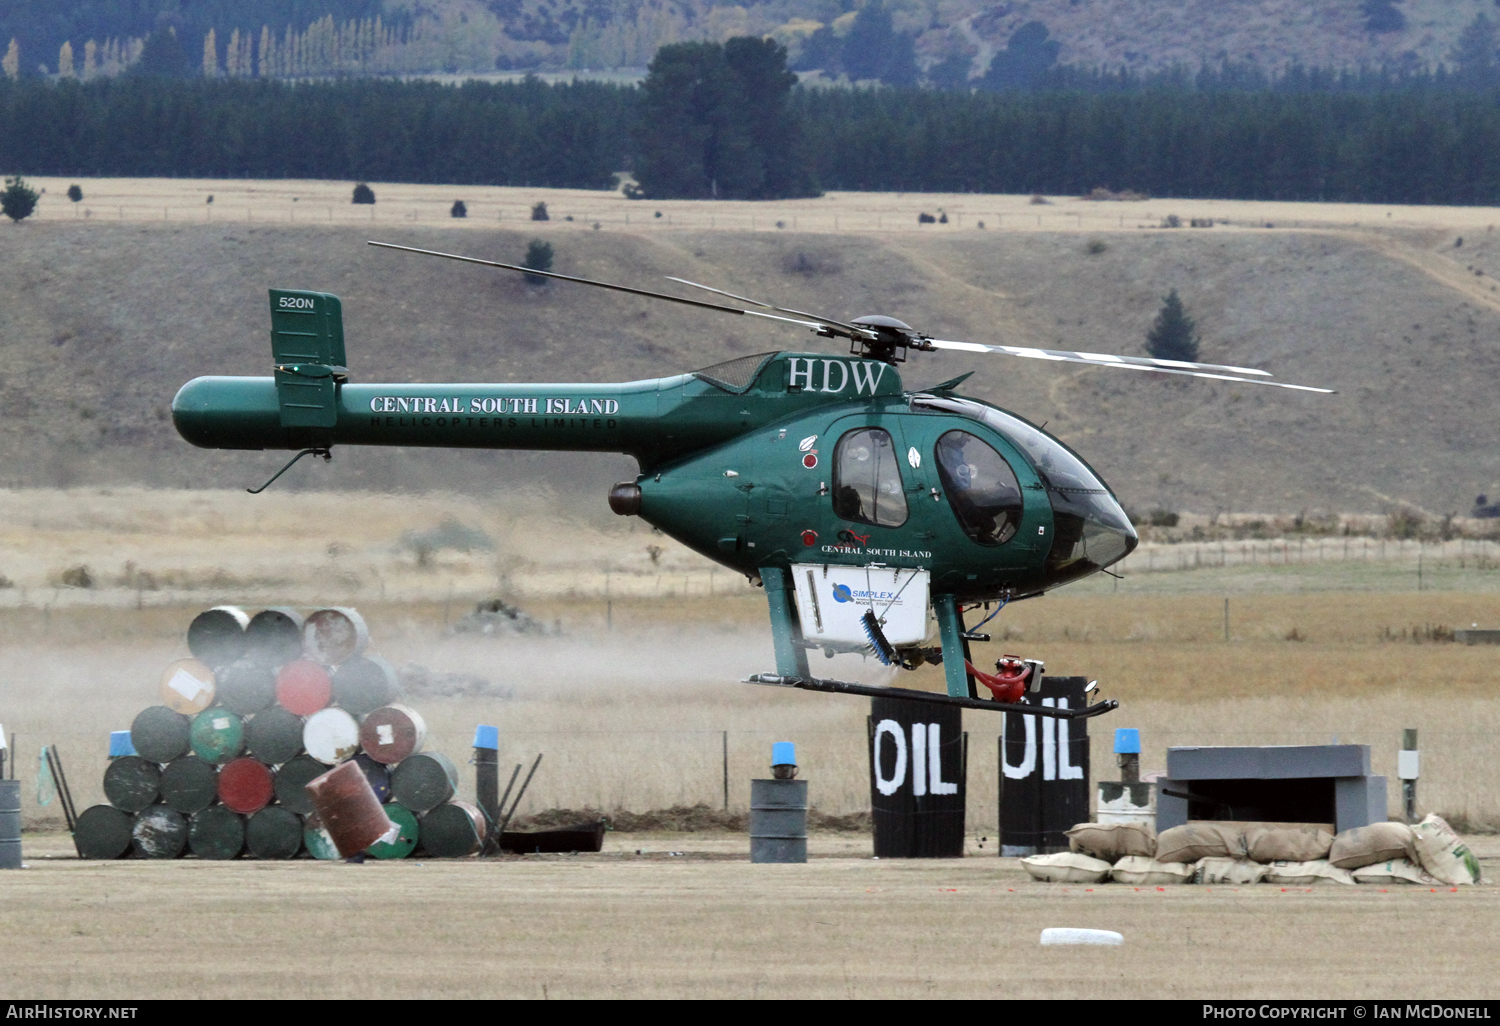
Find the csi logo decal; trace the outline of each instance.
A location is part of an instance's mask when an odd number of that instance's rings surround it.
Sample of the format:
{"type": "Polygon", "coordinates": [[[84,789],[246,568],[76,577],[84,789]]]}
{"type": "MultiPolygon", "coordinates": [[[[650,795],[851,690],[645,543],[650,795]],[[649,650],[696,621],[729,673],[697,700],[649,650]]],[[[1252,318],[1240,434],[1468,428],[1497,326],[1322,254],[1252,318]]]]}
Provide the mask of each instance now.
{"type": "Polygon", "coordinates": [[[936,723],[911,723],[910,761],[907,740],[902,725],[893,719],[883,719],[876,727],[873,745],[873,768],[876,787],[882,795],[891,796],[906,783],[910,763],[912,793],[916,796],[957,794],[958,783],[942,780],[941,745],[941,725],[936,723]],[[888,743],[894,747],[894,765],[889,777],[884,775],[882,765],[883,746],[888,743]]]}
{"type": "Polygon", "coordinates": [[[310,297],[300,296],[280,296],[277,308],[285,310],[310,311],[315,310],[315,300],[310,297]]]}
{"type": "Polygon", "coordinates": [[[869,533],[862,536],[847,530],[840,530],[836,536],[839,541],[848,544],[866,545],[870,537],[869,533]]]}

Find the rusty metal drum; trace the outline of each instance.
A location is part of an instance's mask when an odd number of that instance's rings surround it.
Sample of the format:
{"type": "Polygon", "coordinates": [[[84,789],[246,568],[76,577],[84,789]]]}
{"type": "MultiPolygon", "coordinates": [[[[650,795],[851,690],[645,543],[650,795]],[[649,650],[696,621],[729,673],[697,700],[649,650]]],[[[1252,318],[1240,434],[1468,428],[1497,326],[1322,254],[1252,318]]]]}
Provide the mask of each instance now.
{"type": "Polygon", "coordinates": [[[196,658],[176,660],[168,665],[163,672],[159,684],[159,694],[164,705],[179,713],[191,716],[212,705],[216,694],[216,677],[214,671],[204,662],[196,658]]]}
{"type": "Polygon", "coordinates": [[[224,805],[215,805],[202,810],[192,816],[189,821],[188,840],[189,851],[199,859],[224,860],[238,858],[245,846],[245,823],[243,817],[224,805]]]}
{"type": "Polygon", "coordinates": [[[327,765],[334,765],[351,758],[359,751],[360,737],[360,725],[350,713],[340,708],[325,708],[309,716],[304,725],[303,736],[303,745],[308,755],[327,765]]]}
{"type": "Polygon", "coordinates": [[[255,714],[248,722],[245,729],[246,749],[260,761],[277,765],[287,762],[301,753],[304,721],[302,717],[290,712],[278,705],[255,714]]]}
{"type": "Polygon", "coordinates": [[[377,797],[383,803],[390,801],[390,767],[378,762],[365,753],[361,752],[354,759],[355,763],[360,766],[377,797]]]}
{"type": "Polygon", "coordinates": [[[218,799],[218,768],[193,754],[174,760],[162,769],[160,780],[161,802],[181,813],[190,815],[210,806],[218,799]]]}
{"type": "Polygon", "coordinates": [[[145,709],[135,717],[130,730],[131,745],[141,757],[156,763],[167,763],[186,754],[190,747],[190,730],[191,722],[188,717],[165,706],[153,706],[145,709]]]}
{"type": "Polygon", "coordinates": [[[268,806],[249,816],[245,828],[245,842],[248,853],[258,859],[293,859],[303,847],[303,823],[295,813],[280,806],[268,806]]]}
{"type": "Polygon", "coordinates": [[[370,655],[357,655],[340,664],[333,676],[333,693],[336,704],[358,717],[363,717],[383,706],[396,701],[400,695],[398,677],[393,667],[381,657],[370,655]]]}
{"type": "Polygon", "coordinates": [[[310,814],[303,817],[303,844],[310,855],[317,860],[335,860],[341,857],[332,838],[315,814],[310,814]]]}
{"type": "Polygon", "coordinates": [[[110,860],[124,857],[131,850],[133,817],[109,805],[96,805],[81,812],[75,824],[74,841],[80,858],[88,860],[110,860]]]}
{"type": "Polygon", "coordinates": [[[307,815],[313,813],[313,805],[305,790],[307,784],[327,771],[329,767],[306,755],[301,755],[282,765],[277,773],[274,786],[278,803],[298,815],[307,815]]]}
{"type": "Polygon", "coordinates": [[[221,803],[233,812],[245,815],[253,813],[269,804],[275,796],[273,771],[266,765],[251,757],[240,757],[224,765],[218,774],[218,796],[221,803]]]}
{"type": "Polygon", "coordinates": [[[420,837],[420,827],[418,817],[408,809],[398,803],[393,802],[384,805],[385,812],[390,821],[399,827],[399,835],[392,841],[378,841],[367,848],[367,853],[376,859],[393,859],[404,858],[410,855],[418,845],[420,837]]]}
{"type": "Polygon", "coordinates": [[[428,855],[441,858],[455,858],[464,857],[478,851],[484,840],[486,826],[482,813],[474,806],[466,802],[454,800],[437,806],[420,817],[421,846],[428,855]]]}
{"type": "Polygon", "coordinates": [[[375,710],[365,717],[360,729],[360,745],[376,761],[389,765],[397,764],[421,750],[425,742],[427,730],[425,720],[413,708],[394,703],[375,710]]]}
{"type": "Polygon", "coordinates": [[[199,713],[190,724],[190,741],[194,754],[208,762],[221,765],[239,756],[244,751],[244,724],[240,717],[221,706],[216,706],[199,713]]]}
{"type": "Polygon", "coordinates": [[[414,754],[397,765],[392,774],[392,798],[420,815],[452,799],[456,791],[458,779],[457,768],[449,758],[438,752],[414,754]]]}
{"type": "Polygon", "coordinates": [[[276,676],[276,698],[281,707],[297,715],[308,716],[328,706],[332,698],[332,682],[328,671],[317,663],[307,659],[298,659],[283,666],[276,676]]]}
{"type": "Polygon", "coordinates": [[[303,654],[309,659],[327,666],[337,666],[364,651],[369,641],[368,628],[363,618],[355,609],[346,607],[319,609],[309,616],[303,626],[303,654]]]}
{"type": "Polygon", "coordinates": [[[302,650],[302,632],[304,619],[300,613],[290,607],[274,607],[262,611],[251,617],[245,631],[246,650],[245,657],[261,666],[272,670],[299,657],[302,650]]]}
{"type": "Polygon", "coordinates": [[[276,676],[273,670],[247,658],[243,658],[223,668],[216,675],[215,695],[217,702],[241,716],[251,715],[270,707],[276,700],[276,676]]]}
{"type": "Polygon", "coordinates": [[[180,813],[165,805],[154,805],[136,814],[132,826],[132,846],[137,856],[155,859],[170,859],[180,857],[187,846],[189,827],[188,820],[180,813]]]}
{"type": "Polygon", "coordinates": [[[187,630],[187,645],[194,657],[213,667],[225,666],[240,658],[245,652],[245,631],[250,619],[243,609],[232,606],[218,606],[197,615],[187,630]]]}
{"type": "Polygon", "coordinates": [[[160,794],[161,772],[156,764],[138,756],[122,756],[110,761],[103,778],[103,790],[110,805],[126,813],[136,813],[156,803],[160,794]]]}
{"type": "Polygon", "coordinates": [[[344,762],[307,784],[306,789],[318,818],[340,854],[346,858],[360,853],[390,832],[394,828],[360,768],[352,762],[344,762]]]}

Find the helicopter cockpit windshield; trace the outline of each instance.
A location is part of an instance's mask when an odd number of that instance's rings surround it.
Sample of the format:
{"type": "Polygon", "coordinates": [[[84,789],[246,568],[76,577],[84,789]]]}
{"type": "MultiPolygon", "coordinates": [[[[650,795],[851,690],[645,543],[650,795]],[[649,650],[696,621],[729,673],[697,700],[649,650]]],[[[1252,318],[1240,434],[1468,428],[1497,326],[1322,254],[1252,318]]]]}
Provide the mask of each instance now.
{"type": "Polygon", "coordinates": [[[1130,522],[1107,487],[1085,463],[1060,442],[1023,419],[975,401],[948,396],[921,394],[912,397],[912,407],[931,409],[963,416],[985,423],[1021,449],[1030,460],[1046,488],[1054,513],[1054,540],[1046,562],[1052,581],[1058,584],[1077,579],[1118,562],[1134,549],[1139,540],[1130,522]]]}

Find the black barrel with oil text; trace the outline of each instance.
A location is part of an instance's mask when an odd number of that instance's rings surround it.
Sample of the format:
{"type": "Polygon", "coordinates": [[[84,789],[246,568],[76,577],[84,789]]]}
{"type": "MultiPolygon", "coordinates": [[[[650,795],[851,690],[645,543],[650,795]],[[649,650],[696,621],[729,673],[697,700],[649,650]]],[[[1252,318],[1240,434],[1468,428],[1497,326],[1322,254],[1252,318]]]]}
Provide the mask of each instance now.
{"type": "Polygon", "coordinates": [[[967,746],[959,708],[906,699],[873,697],[868,725],[874,852],[880,858],[963,858],[965,833],[967,746]]]}

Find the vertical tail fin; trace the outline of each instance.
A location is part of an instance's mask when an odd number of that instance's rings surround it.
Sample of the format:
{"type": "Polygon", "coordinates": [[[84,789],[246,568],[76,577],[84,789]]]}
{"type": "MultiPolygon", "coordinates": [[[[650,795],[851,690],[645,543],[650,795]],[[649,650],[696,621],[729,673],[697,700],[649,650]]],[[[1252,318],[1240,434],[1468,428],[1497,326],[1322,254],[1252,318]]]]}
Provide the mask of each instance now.
{"type": "Polygon", "coordinates": [[[340,299],[332,294],[308,291],[271,289],[270,296],[272,326],[271,341],[282,427],[290,428],[329,428],[337,424],[337,388],[347,377],[340,299]]]}

